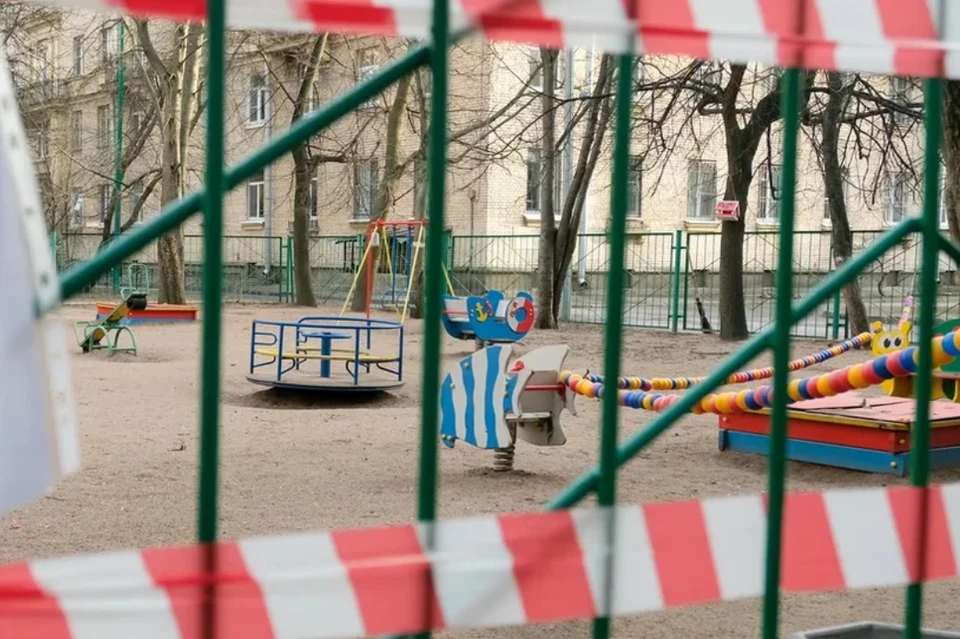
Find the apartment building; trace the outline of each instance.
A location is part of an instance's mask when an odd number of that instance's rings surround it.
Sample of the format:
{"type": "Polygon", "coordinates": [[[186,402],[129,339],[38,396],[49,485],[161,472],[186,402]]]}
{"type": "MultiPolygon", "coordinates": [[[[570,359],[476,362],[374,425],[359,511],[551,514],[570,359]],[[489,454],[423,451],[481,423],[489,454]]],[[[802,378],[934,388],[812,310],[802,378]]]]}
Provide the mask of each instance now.
{"type": "MultiPolygon", "coordinates": [[[[137,150],[123,176],[122,219],[147,219],[161,208],[157,181],[162,149],[155,83],[134,24],[103,16],[45,11],[23,26],[10,45],[25,121],[34,146],[48,217],[53,228],[100,233],[115,186],[117,69],[122,59],[126,84],[121,154],[137,150]]],[[[450,163],[448,168],[447,225],[457,235],[537,235],[544,191],[540,131],[542,76],[537,49],[471,39],[452,50],[450,89],[450,163]]],[[[312,172],[309,203],[311,232],[319,236],[348,236],[360,233],[376,210],[379,187],[394,163],[400,169],[388,203],[388,215],[395,219],[418,217],[425,208],[425,136],[430,85],[428,71],[423,71],[406,86],[406,100],[397,101],[397,86],[355,111],[311,142],[312,172]],[[395,108],[397,153],[388,158],[391,108],[395,108]]],[[[636,249],[645,241],[641,234],[685,231],[706,234],[719,232],[713,209],[723,194],[726,170],[724,138],[718,115],[705,115],[692,122],[663,125],[680,131],[667,152],[649,153],[655,142],[643,126],[635,129],[629,180],[629,228],[636,249]]],[[[289,126],[312,38],[304,36],[231,33],[225,122],[228,133],[225,163],[231,166],[289,126]]],[[[905,166],[889,168],[880,158],[847,153],[848,207],[853,228],[874,231],[919,210],[916,176],[905,166]]],[[[229,194],[225,209],[227,234],[250,238],[287,236],[293,229],[294,160],[288,155],[229,194]]],[[[329,36],[306,111],[325,105],[410,46],[396,39],[329,36]]],[[[747,218],[747,231],[776,230],[779,217],[779,133],[775,125],[757,156],[747,218]]],[[[797,189],[797,229],[817,232],[830,228],[823,182],[811,134],[802,139],[797,189]]],[[[592,86],[600,58],[588,49],[560,55],[557,96],[570,98],[575,114],[592,86]]],[[[590,235],[604,233],[609,212],[610,140],[606,140],[586,198],[583,230],[590,235]]],[[[185,141],[185,191],[201,183],[205,116],[196,118],[185,141]]],[[[637,87],[656,86],[656,80],[690,64],[680,58],[637,64],[637,87]]],[[[908,102],[909,84],[879,79],[878,87],[908,102]]],[[[658,107],[638,89],[635,107],[639,121],[658,107]]],[[[599,241],[582,249],[599,270],[606,259],[599,241]]],[[[749,81],[761,89],[774,72],[751,68],[749,81]]],[[[581,124],[565,139],[575,157],[583,136],[581,124]]],[[[707,64],[696,71],[700,81],[709,81],[720,69],[707,64]]],[[[695,262],[709,266],[717,257],[704,249],[695,262]]],[[[564,169],[560,165],[553,188],[562,195],[564,169]]],[[[198,233],[201,224],[196,218],[186,226],[187,233],[198,233]]],[[[169,33],[174,27],[151,24],[151,32],[169,33]]],[[[561,107],[556,118],[561,133],[566,115],[561,107]]]]}

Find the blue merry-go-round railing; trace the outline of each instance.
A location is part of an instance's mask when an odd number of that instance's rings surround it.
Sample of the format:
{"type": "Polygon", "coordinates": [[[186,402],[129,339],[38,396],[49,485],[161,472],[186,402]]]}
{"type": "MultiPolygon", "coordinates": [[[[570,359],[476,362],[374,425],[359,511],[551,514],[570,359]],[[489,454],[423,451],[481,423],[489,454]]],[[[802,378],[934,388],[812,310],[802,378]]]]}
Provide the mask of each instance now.
{"type": "Polygon", "coordinates": [[[248,381],[260,385],[286,389],[318,391],[343,390],[377,392],[399,387],[403,382],[404,331],[401,323],[388,320],[358,317],[305,316],[296,321],[252,320],[248,381]],[[335,373],[333,363],[344,363],[345,373],[335,373]]]}

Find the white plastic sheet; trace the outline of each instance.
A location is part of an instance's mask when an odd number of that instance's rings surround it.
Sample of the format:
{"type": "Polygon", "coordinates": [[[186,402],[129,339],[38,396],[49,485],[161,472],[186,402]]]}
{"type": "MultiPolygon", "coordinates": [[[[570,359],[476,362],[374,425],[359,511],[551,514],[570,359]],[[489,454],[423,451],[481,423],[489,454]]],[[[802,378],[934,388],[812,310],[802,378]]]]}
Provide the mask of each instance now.
{"type": "Polygon", "coordinates": [[[0,47],[0,515],[31,502],[52,489],[58,479],[80,467],[74,400],[63,324],[50,314],[44,320],[36,319],[35,306],[49,308],[56,305],[58,286],[31,159],[19,115],[5,54],[0,47]]]}

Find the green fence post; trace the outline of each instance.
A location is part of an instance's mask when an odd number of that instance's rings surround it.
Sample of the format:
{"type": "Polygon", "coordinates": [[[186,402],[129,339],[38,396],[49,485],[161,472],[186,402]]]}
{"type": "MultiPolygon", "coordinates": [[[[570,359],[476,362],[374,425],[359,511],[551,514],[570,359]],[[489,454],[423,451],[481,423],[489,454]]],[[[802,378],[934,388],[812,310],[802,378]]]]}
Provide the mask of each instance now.
{"type": "Polygon", "coordinates": [[[287,302],[292,303],[294,299],[295,290],[294,292],[295,279],[293,276],[293,271],[294,265],[293,261],[294,257],[293,250],[293,240],[292,236],[287,236],[286,245],[286,274],[287,286],[287,302]]]}
{"type": "MultiPolygon", "coordinates": [[[[631,37],[627,54],[619,55],[617,77],[611,200],[611,218],[608,237],[610,246],[609,271],[607,279],[608,299],[606,318],[604,361],[604,387],[602,395],[602,416],[599,457],[599,474],[597,488],[597,502],[600,507],[610,509],[606,532],[607,547],[613,549],[615,529],[614,523],[616,496],[619,392],[618,392],[623,334],[625,246],[631,123],[633,51],[635,42],[631,37]]],[[[602,587],[603,607],[593,625],[593,639],[609,639],[611,630],[609,607],[612,598],[614,558],[611,550],[605,561],[605,582],[602,587]]]]}
{"type": "Polygon", "coordinates": [[[214,578],[217,556],[213,544],[217,539],[219,459],[219,426],[221,355],[223,234],[223,202],[225,187],[223,164],[224,152],[224,81],[226,24],[225,15],[225,0],[207,0],[208,38],[207,121],[204,232],[202,349],[198,505],[198,540],[204,547],[205,589],[200,619],[202,636],[208,639],[217,636],[217,618],[214,578]]]}
{"type": "Polygon", "coordinates": [[[835,341],[839,339],[840,334],[841,312],[841,306],[842,300],[841,295],[841,291],[838,290],[833,296],[832,301],[832,317],[831,338],[835,341]]]}
{"type": "MultiPolygon", "coordinates": [[[[447,118],[448,86],[449,7],[447,0],[434,0],[432,12],[432,39],[430,51],[432,80],[430,115],[430,134],[428,144],[428,195],[429,219],[425,249],[424,296],[424,355],[421,398],[420,458],[417,509],[418,521],[426,525],[424,543],[425,549],[429,552],[434,544],[434,522],[437,514],[438,470],[438,432],[440,373],[442,351],[440,314],[441,310],[443,256],[445,227],[444,221],[448,123],[447,118]]],[[[430,584],[423,593],[424,618],[433,621],[430,584]]],[[[428,631],[417,635],[422,639],[431,637],[428,631]]]]}
{"type": "Polygon", "coordinates": [[[675,231],[673,251],[674,259],[673,267],[672,298],[671,327],[672,332],[677,333],[679,326],[680,288],[682,264],[683,243],[683,231],[679,229],[675,231]]]}
{"type": "Polygon", "coordinates": [[[910,480],[912,485],[921,487],[920,506],[917,511],[917,551],[916,561],[920,572],[915,583],[908,585],[906,598],[904,638],[909,639],[920,639],[923,607],[923,583],[925,576],[927,546],[928,500],[930,433],[930,407],[932,391],[933,350],[932,346],[934,318],[936,314],[937,272],[940,236],[939,223],[940,158],[939,153],[942,134],[942,82],[939,78],[926,81],[925,111],[924,188],[924,203],[921,221],[922,243],[922,267],[920,273],[920,297],[918,307],[918,344],[917,373],[914,379],[916,408],[910,459],[910,480]]]}
{"type": "Polygon", "coordinates": [[[779,596],[783,518],[786,476],[787,412],[791,331],[796,316],[792,308],[792,277],[798,134],[799,136],[801,71],[795,68],[786,70],[781,81],[783,124],[783,168],[781,176],[781,202],[778,263],[776,278],[776,301],[774,353],[773,404],[771,415],[768,488],[768,513],[766,547],[765,587],[763,600],[762,639],[778,639],[779,596]]]}

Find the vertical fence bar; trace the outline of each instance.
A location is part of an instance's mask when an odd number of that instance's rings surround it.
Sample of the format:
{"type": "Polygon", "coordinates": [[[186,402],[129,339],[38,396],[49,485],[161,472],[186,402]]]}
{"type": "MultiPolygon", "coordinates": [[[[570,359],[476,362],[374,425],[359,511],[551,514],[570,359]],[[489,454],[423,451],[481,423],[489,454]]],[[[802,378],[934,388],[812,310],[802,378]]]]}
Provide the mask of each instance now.
{"type": "Polygon", "coordinates": [[[940,142],[942,134],[942,81],[938,79],[926,80],[925,110],[924,201],[921,223],[922,245],[918,323],[919,350],[915,380],[916,415],[912,435],[912,449],[910,457],[910,481],[914,486],[921,487],[920,506],[917,510],[917,557],[920,573],[916,582],[907,586],[904,636],[908,639],[920,639],[923,607],[923,584],[927,545],[928,494],[926,489],[929,479],[931,377],[934,364],[932,343],[934,318],[936,313],[937,269],[939,257],[939,236],[940,142]]]}
{"type": "Polygon", "coordinates": [[[224,87],[225,0],[207,0],[208,41],[207,122],[204,231],[202,356],[201,407],[198,513],[198,536],[200,543],[205,545],[204,561],[207,578],[201,614],[201,637],[211,639],[216,635],[216,600],[213,579],[217,568],[213,543],[217,539],[219,452],[220,353],[222,316],[223,206],[225,187],[223,176],[224,138],[224,87]]]}
{"type": "MultiPolygon", "coordinates": [[[[428,551],[433,545],[433,525],[437,512],[436,504],[438,488],[438,424],[441,350],[440,325],[443,265],[447,125],[447,103],[449,24],[449,9],[447,0],[433,0],[432,24],[431,75],[432,86],[428,156],[428,223],[424,267],[424,357],[421,399],[421,420],[418,498],[418,520],[426,525],[425,545],[428,551]]],[[[433,606],[429,588],[423,592],[423,619],[432,619],[433,606]]],[[[418,635],[422,638],[430,637],[430,632],[418,635]]]]}
{"type": "Polygon", "coordinates": [[[680,303],[680,286],[681,270],[683,231],[679,229],[675,231],[673,250],[673,269],[672,290],[671,295],[672,299],[671,322],[671,329],[674,333],[678,332],[679,325],[680,303]]]}
{"type": "Polygon", "coordinates": [[[789,378],[790,338],[794,317],[792,306],[793,229],[794,225],[801,71],[792,67],[786,71],[782,80],[782,111],[784,116],[783,139],[783,167],[781,177],[781,206],[778,263],[776,277],[776,315],[774,357],[773,403],[769,457],[768,496],[768,519],[766,545],[766,562],[762,625],[762,639],[777,639],[779,619],[779,594],[783,516],[786,478],[787,392],[789,378]]]}
{"type": "MultiPolygon", "coordinates": [[[[112,234],[116,236],[120,235],[122,228],[122,194],[123,171],[122,163],[123,143],[123,116],[125,97],[125,75],[124,52],[125,20],[120,18],[118,28],[117,92],[116,103],[116,123],[114,192],[117,198],[113,214],[112,234]]],[[[114,293],[120,290],[122,262],[118,262],[113,268],[112,277],[112,282],[114,293]]]]}
{"type": "MultiPolygon", "coordinates": [[[[631,37],[629,51],[618,58],[617,75],[611,201],[611,221],[608,234],[610,251],[607,284],[608,297],[606,319],[604,365],[605,385],[602,397],[602,419],[599,458],[599,479],[597,489],[598,506],[612,509],[616,501],[618,405],[618,379],[620,372],[624,299],[624,285],[626,219],[628,192],[628,169],[630,149],[630,122],[632,99],[633,41],[631,37]]],[[[605,562],[604,607],[594,622],[593,639],[608,639],[611,633],[609,606],[612,600],[614,558],[612,554],[614,529],[611,509],[606,533],[607,541],[605,562]]]]}

